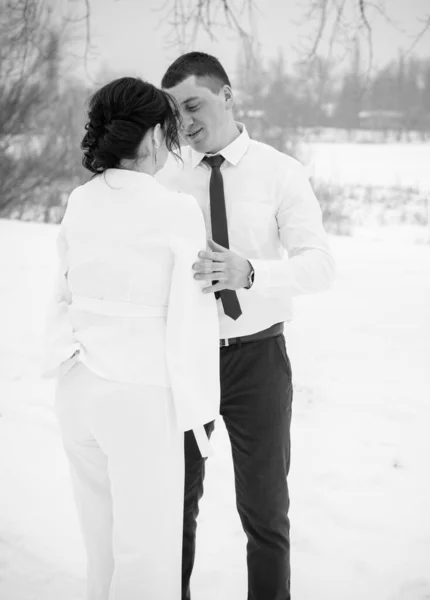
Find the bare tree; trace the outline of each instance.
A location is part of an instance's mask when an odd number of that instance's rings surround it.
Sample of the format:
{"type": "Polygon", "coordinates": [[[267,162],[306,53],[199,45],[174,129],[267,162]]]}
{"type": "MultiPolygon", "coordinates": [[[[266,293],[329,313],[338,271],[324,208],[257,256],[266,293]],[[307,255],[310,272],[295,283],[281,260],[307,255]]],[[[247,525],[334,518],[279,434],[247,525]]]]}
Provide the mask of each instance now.
{"type": "Polygon", "coordinates": [[[374,25],[378,19],[383,21],[409,41],[409,45],[405,51],[405,56],[411,53],[418,43],[430,30],[430,7],[426,14],[417,17],[417,24],[413,31],[407,31],[401,23],[396,22],[392,15],[392,7],[394,3],[386,0],[306,0],[304,12],[300,25],[313,23],[312,33],[303,39],[299,50],[304,60],[309,61],[316,59],[319,53],[323,52],[328,60],[332,60],[334,51],[342,48],[345,56],[354,52],[358,44],[367,51],[368,73],[372,69],[373,62],[374,25]]]}
{"type": "MultiPolygon", "coordinates": [[[[430,7],[427,13],[417,17],[417,24],[414,31],[406,31],[401,23],[397,23],[393,16],[393,0],[302,0],[300,4],[304,8],[303,16],[296,25],[310,32],[306,36],[302,36],[300,44],[296,49],[299,58],[309,71],[320,68],[322,64],[342,63],[342,58],[354,53],[358,44],[362,49],[362,58],[367,64],[367,75],[369,78],[373,63],[374,27],[378,19],[384,21],[394,30],[409,38],[409,45],[405,51],[405,56],[411,53],[417,45],[430,30],[430,7]]],[[[257,25],[261,10],[264,6],[264,0],[164,0],[160,7],[154,10],[160,14],[160,29],[163,25],[166,43],[182,52],[192,49],[201,35],[205,35],[215,41],[219,33],[227,31],[247,45],[247,55],[255,53],[258,43],[257,25]],[[166,23],[169,27],[166,34],[166,23]]],[[[78,19],[85,21],[85,58],[87,58],[91,45],[91,0],[68,0],[81,8],[81,13],[78,19]]],[[[324,94],[325,83],[321,80],[321,100],[324,94]]],[[[363,84],[367,83],[368,79],[364,79],[363,84]]]]}
{"type": "Polygon", "coordinates": [[[62,142],[61,131],[67,124],[58,122],[54,108],[59,100],[58,73],[60,57],[60,32],[50,27],[50,8],[41,0],[3,0],[0,7],[0,216],[7,216],[27,204],[48,201],[48,191],[63,169],[66,158],[66,150],[62,142]]]}
{"type": "Polygon", "coordinates": [[[176,47],[182,52],[190,49],[195,45],[198,35],[202,30],[212,40],[216,40],[217,31],[227,29],[244,40],[250,41],[252,37],[252,25],[253,17],[257,9],[256,3],[252,0],[244,0],[240,3],[235,0],[196,0],[186,3],[182,0],[167,0],[159,10],[161,17],[160,23],[169,23],[170,29],[167,38],[168,43],[176,47]]]}
{"type": "MultiPolygon", "coordinates": [[[[59,69],[64,31],[57,30],[49,8],[53,3],[49,0],[0,0],[0,216],[14,215],[31,206],[48,215],[50,205],[58,204],[61,190],[67,191],[82,174],[79,167],[78,136],[81,128],[78,106],[82,108],[87,91],[75,86],[72,95],[61,90],[59,84],[59,69]]],[[[161,21],[170,26],[167,41],[182,51],[189,50],[201,34],[215,39],[219,32],[227,30],[232,36],[241,40],[246,51],[240,74],[258,85],[257,89],[247,87],[250,111],[261,114],[268,107],[267,94],[272,89],[272,96],[288,98],[287,111],[280,101],[272,105],[281,121],[293,122],[294,94],[299,91],[301,109],[305,98],[311,97],[310,112],[322,104],[321,98],[333,89],[325,81],[331,77],[336,46],[354,50],[365,41],[371,57],[375,18],[384,18],[393,28],[399,28],[390,15],[390,3],[382,0],[304,0],[307,7],[306,19],[313,25],[311,35],[300,50],[303,57],[301,74],[308,85],[296,91],[294,81],[282,71],[280,62],[275,73],[279,80],[271,81],[258,55],[258,42],[253,28],[258,18],[259,6],[264,7],[264,0],[165,0],[159,11],[161,21]],[[262,106],[255,106],[260,99],[262,106]]],[[[68,0],[75,23],[83,22],[85,30],[85,56],[91,49],[91,14],[92,0],[68,0]]],[[[430,29],[430,15],[423,16],[419,28],[411,37],[408,52],[412,51],[430,29]]],[[[420,104],[426,105],[427,84],[420,104]]]]}

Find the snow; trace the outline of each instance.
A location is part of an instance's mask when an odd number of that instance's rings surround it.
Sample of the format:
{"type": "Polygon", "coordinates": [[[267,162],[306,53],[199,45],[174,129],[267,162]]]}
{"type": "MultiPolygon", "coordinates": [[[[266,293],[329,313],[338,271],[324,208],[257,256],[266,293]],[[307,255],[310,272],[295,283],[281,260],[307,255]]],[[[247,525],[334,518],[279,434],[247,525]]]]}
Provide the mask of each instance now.
{"type": "Polygon", "coordinates": [[[322,143],[304,144],[301,148],[302,159],[308,164],[309,174],[319,180],[334,183],[395,187],[412,188],[423,191],[430,192],[430,143],[419,144],[397,143],[392,144],[374,143],[322,143]]]}
{"type": "MultiPolygon", "coordinates": [[[[380,229],[350,238],[330,238],[338,266],[338,279],[330,292],[297,299],[295,319],[285,333],[293,367],[295,384],[292,466],[290,480],[291,495],[293,599],[298,600],[422,600],[430,598],[430,482],[428,462],[430,454],[430,249],[421,230],[415,237],[397,231],[380,229]]],[[[70,488],[67,467],[53,410],[53,384],[39,379],[38,364],[44,313],[54,271],[56,226],[5,221],[0,220],[0,484],[0,599],[5,600],[84,600],[84,554],[70,488]]],[[[197,562],[193,582],[194,600],[239,600],[246,597],[245,541],[235,507],[231,457],[225,430],[220,422],[214,435],[216,457],[209,460],[198,534],[197,562]]]]}

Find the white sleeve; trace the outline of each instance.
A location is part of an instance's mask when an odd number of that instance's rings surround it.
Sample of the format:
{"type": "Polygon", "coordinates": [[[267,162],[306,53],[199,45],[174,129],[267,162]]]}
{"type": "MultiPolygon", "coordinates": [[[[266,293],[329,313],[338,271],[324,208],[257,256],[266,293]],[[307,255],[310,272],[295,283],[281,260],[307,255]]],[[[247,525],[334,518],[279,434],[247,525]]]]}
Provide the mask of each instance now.
{"type": "Polygon", "coordinates": [[[70,359],[76,356],[81,347],[75,338],[68,312],[71,296],[67,280],[67,241],[62,228],[57,238],[58,271],[54,283],[54,288],[47,314],[42,365],[42,376],[47,378],[63,374],[71,365],[70,359]]]}
{"type": "Polygon", "coordinates": [[[193,278],[192,264],[198,259],[198,251],[206,249],[206,233],[203,215],[195,199],[185,194],[178,194],[178,213],[175,209],[174,233],[169,238],[174,261],[171,281],[167,321],[167,363],[172,391],[179,427],[182,431],[198,428],[216,418],[219,414],[220,402],[219,346],[219,328],[216,301],[213,294],[204,294],[202,290],[204,283],[193,278]]]}
{"type": "Polygon", "coordinates": [[[280,203],[277,215],[277,220],[280,239],[283,246],[288,251],[288,257],[282,260],[265,260],[249,259],[255,270],[255,281],[250,291],[261,291],[276,289],[282,289],[290,296],[319,292],[328,288],[334,279],[335,271],[334,261],[329,247],[328,238],[323,226],[320,206],[309,181],[304,168],[299,162],[295,161],[294,168],[290,171],[280,192],[280,203]]]}

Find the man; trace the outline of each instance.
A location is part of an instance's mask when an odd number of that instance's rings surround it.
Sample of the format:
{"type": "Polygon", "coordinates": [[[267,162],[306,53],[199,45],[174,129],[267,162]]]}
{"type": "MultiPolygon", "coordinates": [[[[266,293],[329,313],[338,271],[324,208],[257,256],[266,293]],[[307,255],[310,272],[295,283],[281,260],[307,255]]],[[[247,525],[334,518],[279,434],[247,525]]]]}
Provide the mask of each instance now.
{"type": "MultiPolygon", "coordinates": [[[[216,292],[219,307],[221,378],[221,412],[231,441],[235,476],[237,507],[247,539],[248,595],[249,600],[290,600],[290,580],[289,497],[287,479],[290,463],[290,431],[292,396],[291,368],[283,334],[283,322],[291,319],[291,301],[293,296],[327,289],[333,278],[334,266],[323,227],[320,208],[302,166],[294,159],[262,143],[250,139],[244,126],[235,122],[233,114],[233,92],[226,72],[216,58],[200,52],[191,52],[180,57],[169,67],[161,84],[179,103],[182,121],[182,134],[189,147],[183,149],[183,166],[173,161],[159,175],[160,180],[177,190],[193,194],[200,204],[205,218],[210,250],[202,249],[193,268],[197,279],[207,280],[206,293],[216,292]]],[[[185,443],[186,465],[183,545],[183,583],[182,600],[190,600],[190,579],[194,561],[198,503],[203,493],[205,462],[200,456],[193,437],[187,433],[185,443]]],[[[206,427],[209,437],[215,426],[210,422],[206,427]]]]}

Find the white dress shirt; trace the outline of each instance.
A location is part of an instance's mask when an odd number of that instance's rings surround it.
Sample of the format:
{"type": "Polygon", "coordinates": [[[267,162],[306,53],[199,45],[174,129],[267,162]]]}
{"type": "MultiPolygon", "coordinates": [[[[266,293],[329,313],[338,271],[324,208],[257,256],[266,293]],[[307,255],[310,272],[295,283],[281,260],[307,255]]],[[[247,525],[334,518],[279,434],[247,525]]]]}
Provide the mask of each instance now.
{"type": "MultiPolygon", "coordinates": [[[[235,321],[225,315],[219,299],[218,306],[221,338],[244,336],[263,330],[279,322],[289,321],[292,317],[292,298],[296,295],[321,291],[327,288],[334,278],[334,262],[330,253],[327,236],[323,228],[321,210],[303,167],[297,160],[263,143],[250,139],[244,125],[238,124],[240,135],[230,144],[218,153],[226,159],[221,167],[223,176],[230,249],[248,259],[255,269],[255,280],[251,289],[240,289],[237,293],[243,314],[235,321]]],[[[192,194],[197,200],[204,214],[207,234],[211,238],[209,187],[211,168],[202,160],[205,156],[188,146],[182,149],[183,165],[173,158],[169,159],[164,169],[157,174],[157,179],[172,189],[192,194]]]]}
{"type": "Polygon", "coordinates": [[[71,366],[75,360],[80,360],[101,377],[120,382],[150,386],[171,387],[179,429],[184,431],[194,429],[201,450],[207,455],[202,425],[216,418],[219,413],[220,395],[219,370],[219,327],[215,296],[202,294],[203,284],[193,278],[192,266],[198,252],[206,243],[205,225],[201,210],[193,197],[168,190],[148,174],[110,168],[106,173],[75,189],[70,196],[58,238],[59,274],[53,303],[48,317],[44,371],[46,376],[58,374],[71,366]]]}

